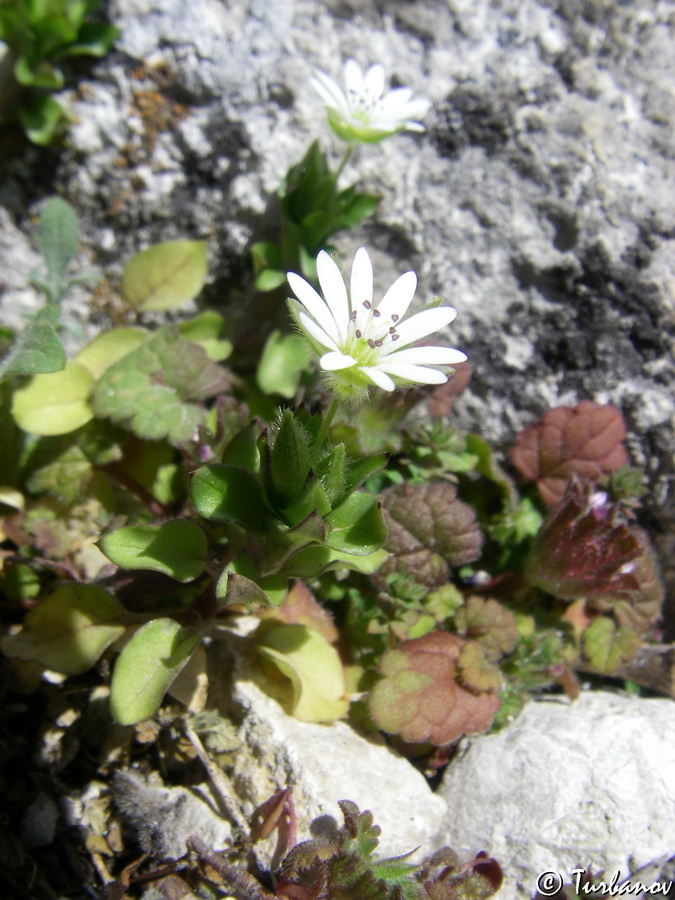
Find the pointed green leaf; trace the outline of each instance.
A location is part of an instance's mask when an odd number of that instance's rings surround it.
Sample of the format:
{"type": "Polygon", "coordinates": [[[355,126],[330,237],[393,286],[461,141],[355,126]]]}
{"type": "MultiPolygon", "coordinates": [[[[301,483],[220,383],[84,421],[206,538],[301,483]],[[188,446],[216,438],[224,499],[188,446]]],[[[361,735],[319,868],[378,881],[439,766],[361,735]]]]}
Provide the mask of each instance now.
{"type": "Polygon", "coordinates": [[[47,145],[64,133],[69,123],[74,120],[74,115],[51,96],[42,94],[32,97],[19,108],[19,118],[28,138],[34,143],[41,146],[47,145]]]}
{"type": "Polygon", "coordinates": [[[342,569],[347,569],[373,575],[388,558],[388,553],[382,549],[366,555],[358,555],[334,549],[327,546],[311,545],[298,551],[283,565],[282,573],[289,577],[298,577],[308,579],[316,578],[325,572],[342,569]]]}
{"type": "Polygon", "coordinates": [[[353,492],[371,477],[381,471],[386,466],[388,458],[386,454],[379,454],[355,460],[350,460],[346,473],[346,482],[343,497],[345,497],[353,492]]]}
{"type": "Polygon", "coordinates": [[[190,490],[192,501],[197,511],[206,518],[217,521],[236,522],[255,534],[263,534],[267,529],[270,514],[264,502],[260,483],[256,477],[245,469],[223,464],[212,463],[201,467],[195,473],[192,479],[190,490]]]}
{"type": "Polygon", "coordinates": [[[213,310],[205,310],[193,319],[179,324],[179,331],[186,339],[198,344],[203,347],[209,359],[216,362],[224,361],[231,353],[233,348],[231,341],[221,338],[226,324],[223,316],[213,310]]]}
{"type": "Polygon", "coordinates": [[[346,446],[341,443],[331,448],[327,454],[314,465],[314,471],[322,484],[328,500],[331,504],[335,504],[344,492],[347,479],[347,467],[346,446]]]}
{"type": "Polygon", "coordinates": [[[125,569],[144,569],[161,572],[183,583],[194,580],[204,571],[207,552],[207,539],[201,528],[193,521],[176,519],[160,525],[128,525],[106,535],[98,543],[104,554],[115,564],[125,569]]]}
{"type": "Polygon", "coordinates": [[[277,433],[270,451],[270,461],[269,472],[271,480],[270,492],[276,504],[282,508],[292,503],[300,495],[310,471],[310,452],[309,439],[305,431],[295,418],[292,411],[287,409],[283,412],[277,433]]]}
{"type": "Polygon", "coordinates": [[[202,637],[201,629],[182,628],[174,619],[160,618],[147,623],[137,631],[123,649],[116,663],[111,684],[110,709],[115,722],[124,725],[131,725],[148,719],[157,711],[169,686],[185,665],[202,637]]]}
{"type": "Polygon", "coordinates": [[[178,240],[159,244],[139,253],[130,260],[123,273],[122,284],[124,294],[132,307],[142,312],[175,309],[197,296],[203,287],[207,272],[206,241],[178,240]]]}
{"type": "Polygon", "coordinates": [[[378,497],[360,491],[351,495],[325,519],[331,530],[326,542],[332,548],[364,556],[379,550],[387,537],[387,530],[382,517],[378,497]]]}
{"type": "Polygon", "coordinates": [[[1,646],[4,653],[11,658],[37,661],[47,668],[68,675],[80,674],[93,666],[106,649],[125,632],[127,616],[124,607],[108,592],[99,587],[82,584],[71,584],[58,588],[44,601],[26,614],[21,632],[3,639],[1,646]]]}
{"type": "Polygon", "coordinates": [[[49,283],[53,285],[61,284],[67,267],[70,262],[76,255],[79,249],[78,222],[74,209],[65,201],[58,197],[53,197],[46,202],[41,216],[36,243],[46,263],[49,283]]]}
{"type": "Polygon", "coordinates": [[[227,445],[223,453],[222,462],[234,466],[243,468],[255,474],[260,474],[260,455],[258,447],[258,442],[260,426],[254,421],[234,436],[227,445]]]}
{"type": "Polygon", "coordinates": [[[94,382],[89,370],[70,360],[62,371],[36,375],[14,393],[12,412],[17,425],[25,431],[40,435],[60,435],[73,431],[92,419],[94,414],[89,399],[94,382]]]}

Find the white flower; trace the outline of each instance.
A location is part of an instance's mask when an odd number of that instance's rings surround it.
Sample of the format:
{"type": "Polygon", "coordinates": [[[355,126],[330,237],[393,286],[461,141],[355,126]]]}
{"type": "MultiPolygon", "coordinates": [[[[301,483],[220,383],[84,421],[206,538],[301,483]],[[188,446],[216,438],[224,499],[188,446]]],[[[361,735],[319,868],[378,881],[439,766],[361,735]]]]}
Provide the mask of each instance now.
{"type": "Polygon", "coordinates": [[[404,130],[422,132],[425,127],[417,120],[424,117],[431,105],[430,101],[423,99],[413,100],[411,88],[394,89],[383,96],[384,86],[384,69],[378,64],[371,66],[364,75],[358,64],[352,58],[346,62],[344,69],[345,90],[321,70],[314,73],[311,82],[326,106],[330,126],[339,138],[349,142],[356,141],[369,143],[378,142],[395,133],[404,130]]]}
{"type": "Polygon", "coordinates": [[[316,263],[318,278],[323,297],[302,277],[292,272],[288,273],[288,281],[299,302],[290,299],[291,310],[297,324],[317,355],[322,369],[328,374],[329,382],[341,399],[362,399],[373,385],[392,392],[397,385],[445,383],[448,376],[438,369],[465,361],[467,357],[463,352],[449,347],[409,345],[452,323],[457,311],[450,306],[438,306],[418,312],[406,318],[417,284],[416,274],[410,271],[400,276],[377,304],[373,304],[373,272],[370,258],[364,247],[356,252],[352,268],[349,292],[339,267],[327,252],[320,251],[316,263]]]}

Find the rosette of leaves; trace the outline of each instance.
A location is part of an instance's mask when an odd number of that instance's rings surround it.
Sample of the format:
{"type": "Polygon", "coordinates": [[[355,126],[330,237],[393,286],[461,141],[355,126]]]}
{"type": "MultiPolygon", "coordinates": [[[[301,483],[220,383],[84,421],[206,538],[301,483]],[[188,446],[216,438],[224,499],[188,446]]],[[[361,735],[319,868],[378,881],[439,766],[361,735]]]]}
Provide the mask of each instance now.
{"type": "Polygon", "coordinates": [[[619,410],[610,405],[601,406],[591,401],[583,401],[574,407],[557,407],[548,411],[539,422],[523,429],[511,451],[511,459],[525,480],[536,482],[541,497],[547,505],[552,506],[560,499],[573,475],[596,483],[603,476],[617,471],[629,461],[623,442],[626,432],[625,423],[619,410]]]}
{"type": "Polygon", "coordinates": [[[381,677],[371,691],[368,700],[368,710],[374,723],[386,733],[398,735],[408,744],[430,743],[435,746],[444,746],[459,739],[462,735],[480,733],[489,728],[499,707],[498,691],[502,688],[501,672],[489,659],[483,647],[475,641],[467,641],[457,635],[436,631],[419,638],[404,642],[395,649],[386,652],[380,660],[378,668],[381,677]]]}
{"type": "Polygon", "coordinates": [[[377,496],[357,489],[386,463],[383,455],[354,460],[348,457],[344,444],[333,445],[326,442],[320,415],[311,416],[305,411],[284,410],[273,429],[262,429],[255,422],[230,440],[219,463],[208,463],[195,471],[191,485],[191,497],[197,511],[208,520],[224,523],[229,541],[228,554],[231,559],[219,581],[217,594],[228,602],[253,601],[278,605],[285,595],[288,577],[313,578],[330,569],[345,568],[370,574],[380,566],[387,554],[382,548],[386,533],[377,496]]]}
{"type": "Polygon", "coordinates": [[[391,556],[377,572],[377,583],[385,585],[387,576],[394,572],[409,573],[421,584],[433,587],[446,583],[449,568],[459,567],[477,559],[481,553],[483,538],[474,510],[458,499],[456,486],[446,481],[428,484],[401,484],[388,489],[383,493],[383,517],[389,533],[384,545],[391,556]]]}

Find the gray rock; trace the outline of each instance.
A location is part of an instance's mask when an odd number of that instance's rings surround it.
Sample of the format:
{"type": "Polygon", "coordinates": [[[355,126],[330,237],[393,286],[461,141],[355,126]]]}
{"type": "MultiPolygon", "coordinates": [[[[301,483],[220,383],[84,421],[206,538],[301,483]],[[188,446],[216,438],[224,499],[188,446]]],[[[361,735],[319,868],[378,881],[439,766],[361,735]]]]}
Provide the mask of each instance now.
{"type": "Polygon", "coordinates": [[[621,869],[621,880],[655,861],[661,864],[673,853],[675,808],[675,706],[671,701],[638,699],[601,692],[587,692],[574,702],[557,701],[529,703],[519,718],[502,732],[466,742],[463,754],[447,768],[439,792],[448,804],[449,814],[436,840],[449,845],[462,856],[486,849],[503,864],[506,879],[501,895],[506,900],[533,897],[540,873],[558,872],[566,883],[573,882],[573,869],[604,870],[606,878],[621,869]]]}

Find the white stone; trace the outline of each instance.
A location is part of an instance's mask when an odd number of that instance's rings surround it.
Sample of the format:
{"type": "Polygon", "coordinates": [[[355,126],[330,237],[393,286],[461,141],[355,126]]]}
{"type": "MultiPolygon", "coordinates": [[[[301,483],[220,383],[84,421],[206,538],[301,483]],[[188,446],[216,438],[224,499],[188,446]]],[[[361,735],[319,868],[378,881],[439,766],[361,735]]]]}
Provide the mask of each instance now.
{"type": "Polygon", "coordinates": [[[530,899],[536,892],[537,876],[548,871],[560,873],[566,883],[572,882],[572,871],[580,866],[603,872],[608,879],[618,869],[622,880],[642,867],[672,854],[675,843],[675,705],[669,700],[632,698],[604,692],[587,692],[574,702],[556,700],[530,703],[516,721],[500,733],[468,742],[464,754],[447,768],[439,793],[448,803],[449,816],[439,833],[438,843],[450,845],[463,858],[484,848],[502,864],[506,876],[499,900],[530,899]]]}

